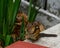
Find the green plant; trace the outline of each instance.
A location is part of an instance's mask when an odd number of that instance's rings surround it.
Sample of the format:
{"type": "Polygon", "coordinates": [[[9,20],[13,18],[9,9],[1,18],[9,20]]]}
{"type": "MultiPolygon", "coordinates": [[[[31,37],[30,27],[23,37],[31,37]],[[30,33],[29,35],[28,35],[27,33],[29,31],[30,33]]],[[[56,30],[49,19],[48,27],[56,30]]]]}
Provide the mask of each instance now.
{"type": "Polygon", "coordinates": [[[3,40],[4,44],[4,46],[7,46],[13,42],[12,40],[13,40],[11,36],[11,34],[13,30],[13,28],[15,21],[17,13],[21,0],[0,0],[0,39],[3,40]]]}
{"type": "Polygon", "coordinates": [[[30,3],[28,13],[28,21],[30,22],[34,22],[37,15],[39,9],[34,8],[36,7],[36,0],[30,0],[30,3]],[[33,7],[32,5],[33,3],[33,7]]]}
{"type": "Polygon", "coordinates": [[[24,21],[24,17],[22,17],[22,23],[20,31],[20,40],[24,40],[25,38],[24,39],[25,35],[25,26],[24,21]]]}
{"type": "MultiPolygon", "coordinates": [[[[19,8],[19,6],[21,2],[21,0],[0,0],[0,40],[2,40],[4,44],[3,46],[7,46],[10,45],[13,42],[13,38],[11,37],[11,34],[13,32],[14,29],[13,29],[14,28],[13,26],[14,26],[14,24],[16,19],[17,12],[19,8]]],[[[34,22],[38,12],[38,10],[36,10],[35,6],[36,6],[35,2],[33,0],[30,0],[29,11],[28,11],[28,22],[34,22]],[[32,3],[33,3],[33,6],[32,6],[32,3]],[[34,2],[34,3],[33,3],[34,2]]],[[[22,24],[20,29],[20,35],[19,37],[21,40],[24,40],[24,37],[25,37],[25,24],[24,24],[24,17],[22,17],[23,19],[22,19],[22,24]]]]}

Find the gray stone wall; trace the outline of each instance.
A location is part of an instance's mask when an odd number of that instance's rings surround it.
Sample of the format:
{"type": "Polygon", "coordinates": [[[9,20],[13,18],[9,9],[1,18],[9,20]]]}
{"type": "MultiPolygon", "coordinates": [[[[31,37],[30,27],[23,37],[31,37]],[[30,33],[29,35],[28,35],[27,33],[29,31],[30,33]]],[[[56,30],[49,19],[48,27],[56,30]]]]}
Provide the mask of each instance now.
{"type": "Polygon", "coordinates": [[[48,0],[47,8],[49,12],[50,12],[58,16],[59,18],[60,16],[60,0],[48,0]]]}
{"type": "MultiPolygon", "coordinates": [[[[47,0],[47,10],[52,13],[58,16],[59,18],[60,16],[60,0],[47,0]]],[[[40,5],[42,9],[43,7],[44,9],[44,1],[46,0],[38,0],[39,7],[40,5]]]]}
{"type": "MultiPolygon", "coordinates": [[[[59,23],[60,23],[60,21],[59,21],[54,18],[49,16],[42,13],[38,13],[37,18],[36,16],[36,21],[38,21],[42,23],[45,27],[46,29],[51,27],[59,23]]],[[[58,16],[59,18],[60,14],[60,8],[59,5],[60,7],[59,3],[60,5],[59,0],[51,1],[53,0],[48,0],[47,9],[47,11],[52,13],[58,16]],[[57,1],[59,2],[54,2],[57,1]],[[56,6],[56,7],[55,8],[55,6],[56,6]]],[[[28,6],[27,6],[23,3],[22,5],[21,3],[21,7],[20,10],[25,13],[27,14],[28,12],[28,6]]],[[[39,0],[38,4],[39,2],[39,6],[42,6],[43,9],[44,3],[43,2],[44,0],[41,1],[39,0]]]]}

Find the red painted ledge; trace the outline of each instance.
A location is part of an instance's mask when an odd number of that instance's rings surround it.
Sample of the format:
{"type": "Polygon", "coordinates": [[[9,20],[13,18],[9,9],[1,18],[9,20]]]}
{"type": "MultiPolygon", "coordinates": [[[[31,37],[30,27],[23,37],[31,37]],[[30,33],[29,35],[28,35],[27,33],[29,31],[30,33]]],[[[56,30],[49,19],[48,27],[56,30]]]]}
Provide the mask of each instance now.
{"type": "Polygon", "coordinates": [[[14,43],[9,46],[5,47],[8,48],[49,48],[47,47],[38,45],[26,42],[20,41],[18,41],[14,43]]]}

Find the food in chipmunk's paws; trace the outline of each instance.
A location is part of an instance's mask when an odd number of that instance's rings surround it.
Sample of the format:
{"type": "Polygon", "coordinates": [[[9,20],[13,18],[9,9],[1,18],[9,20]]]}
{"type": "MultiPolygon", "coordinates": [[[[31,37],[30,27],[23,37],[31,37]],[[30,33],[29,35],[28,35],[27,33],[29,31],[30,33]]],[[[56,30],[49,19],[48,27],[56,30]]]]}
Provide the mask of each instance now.
{"type": "Polygon", "coordinates": [[[22,17],[24,17],[25,26],[26,24],[28,19],[26,14],[22,13],[18,13],[16,19],[16,23],[14,24],[21,25],[22,23],[22,17]]]}

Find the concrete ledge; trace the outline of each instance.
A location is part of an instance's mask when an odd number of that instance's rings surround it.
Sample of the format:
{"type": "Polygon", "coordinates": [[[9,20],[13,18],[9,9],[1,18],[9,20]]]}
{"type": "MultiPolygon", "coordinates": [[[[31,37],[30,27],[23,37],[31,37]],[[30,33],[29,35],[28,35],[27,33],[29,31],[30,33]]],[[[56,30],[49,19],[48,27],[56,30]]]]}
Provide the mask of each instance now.
{"type": "Polygon", "coordinates": [[[56,37],[45,37],[41,38],[36,42],[34,43],[37,44],[38,44],[50,47],[51,48],[60,48],[60,23],[56,25],[42,32],[42,33],[51,34],[56,34],[58,36],[56,37]]]}

